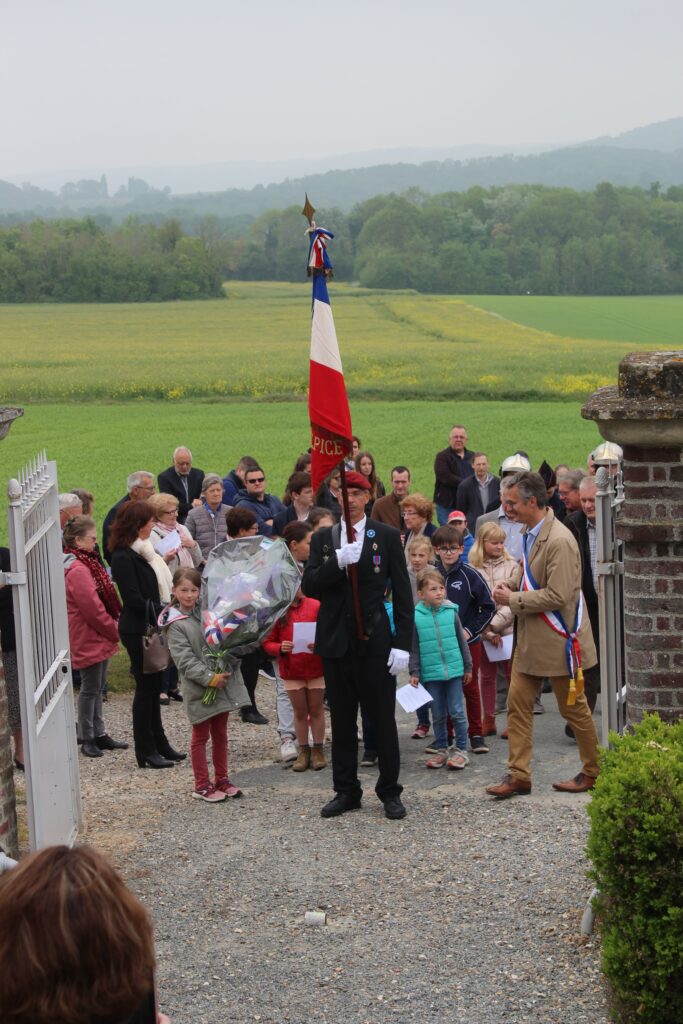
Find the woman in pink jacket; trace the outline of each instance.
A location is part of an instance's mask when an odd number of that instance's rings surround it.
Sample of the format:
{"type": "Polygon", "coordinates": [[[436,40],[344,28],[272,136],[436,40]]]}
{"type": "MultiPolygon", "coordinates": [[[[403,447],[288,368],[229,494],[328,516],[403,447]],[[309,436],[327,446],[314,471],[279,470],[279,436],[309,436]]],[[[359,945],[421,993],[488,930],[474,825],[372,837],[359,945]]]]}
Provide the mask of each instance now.
{"type": "Polygon", "coordinates": [[[90,757],[102,757],[104,750],[127,749],[129,744],[112,739],[106,732],[102,714],[102,690],[106,680],[108,661],[118,651],[118,622],[121,606],[117,593],[96,551],[97,537],[95,522],[91,517],[80,515],[68,521],[63,532],[67,610],[72,666],[80,670],[81,684],[78,700],[78,719],[83,755],[90,757]]]}

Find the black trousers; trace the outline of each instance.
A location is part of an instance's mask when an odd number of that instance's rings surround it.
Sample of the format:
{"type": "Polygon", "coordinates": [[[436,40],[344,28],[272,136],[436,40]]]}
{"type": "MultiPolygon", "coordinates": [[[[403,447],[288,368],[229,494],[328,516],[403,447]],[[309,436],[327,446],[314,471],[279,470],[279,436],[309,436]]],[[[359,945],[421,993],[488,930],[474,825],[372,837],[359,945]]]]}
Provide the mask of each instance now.
{"type": "Polygon", "coordinates": [[[142,757],[156,752],[163,755],[170,745],[163,729],[159,696],[161,691],[162,672],[145,674],[143,668],[142,635],[121,633],[120,638],[128,653],[136,684],[132,707],[134,744],[136,754],[142,757]]]}
{"type": "MultiPolygon", "coordinates": [[[[258,682],[259,671],[263,663],[264,653],[261,648],[257,649],[243,656],[240,662],[240,667],[244,684],[251,702],[251,710],[257,712],[258,710],[256,705],[255,696],[256,687],[258,682]]],[[[250,710],[246,708],[242,710],[250,710]]]]}
{"type": "Polygon", "coordinates": [[[374,790],[381,801],[400,794],[403,788],[399,783],[400,757],[395,715],[396,686],[395,679],[388,671],[386,663],[387,657],[360,657],[349,651],[340,659],[323,658],[324,676],[331,716],[333,787],[336,792],[360,796],[362,792],[357,772],[358,758],[357,719],[359,703],[373,726],[379,766],[379,777],[374,790]]]}

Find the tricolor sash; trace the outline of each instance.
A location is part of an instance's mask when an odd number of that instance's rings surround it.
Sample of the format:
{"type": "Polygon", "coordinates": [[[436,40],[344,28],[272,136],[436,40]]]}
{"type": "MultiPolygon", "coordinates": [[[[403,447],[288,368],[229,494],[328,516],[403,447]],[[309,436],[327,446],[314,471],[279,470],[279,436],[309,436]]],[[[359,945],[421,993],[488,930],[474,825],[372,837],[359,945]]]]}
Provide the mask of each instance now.
{"type": "MultiPolygon", "coordinates": [[[[573,628],[569,630],[560,611],[538,612],[540,617],[552,630],[565,639],[565,651],[570,682],[567,704],[572,705],[576,702],[576,696],[583,693],[584,687],[583,671],[581,665],[581,651],[578,636],[578,632],[582,623],[584,607],[582,594],[579,590],[579,595],[576,614],[573,628]]],[[[521,590],[526,591],[542,589],[530,570],[525,543],[522,556],[523,572],[521,590]]]]}

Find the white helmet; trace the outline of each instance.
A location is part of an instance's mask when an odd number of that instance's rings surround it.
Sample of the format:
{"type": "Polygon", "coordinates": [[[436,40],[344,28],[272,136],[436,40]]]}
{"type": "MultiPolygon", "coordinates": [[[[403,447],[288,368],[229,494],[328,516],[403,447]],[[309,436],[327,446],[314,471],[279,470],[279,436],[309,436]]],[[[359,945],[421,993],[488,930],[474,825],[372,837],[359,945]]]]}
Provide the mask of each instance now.
{"type": "Polygon", "coordinates": [[[531,465],[528,459],[519,453],[515,454],[507,458],[502,462],[501,469],[501,475],[510,474],[520,472],[531,472],[531,465]]]}

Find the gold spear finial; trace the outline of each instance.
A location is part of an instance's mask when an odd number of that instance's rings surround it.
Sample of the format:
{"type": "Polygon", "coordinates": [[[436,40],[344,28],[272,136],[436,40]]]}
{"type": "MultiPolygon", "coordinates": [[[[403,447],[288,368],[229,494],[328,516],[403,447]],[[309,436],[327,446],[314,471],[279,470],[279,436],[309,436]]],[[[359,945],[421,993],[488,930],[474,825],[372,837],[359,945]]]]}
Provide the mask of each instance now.
{"type": "Polygon", "coordinates": [[[316,212],[308,197],[306,192],[305,197],[305,203],[302,211],[302,215],[306,217],[310,226],[312,224],[313,218],[314,213],[316,212]]]}

